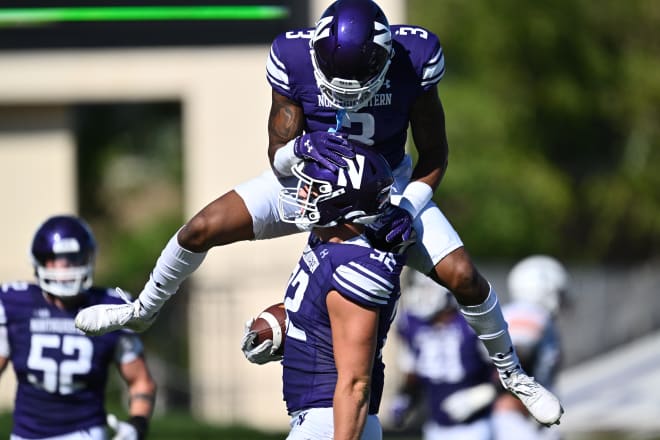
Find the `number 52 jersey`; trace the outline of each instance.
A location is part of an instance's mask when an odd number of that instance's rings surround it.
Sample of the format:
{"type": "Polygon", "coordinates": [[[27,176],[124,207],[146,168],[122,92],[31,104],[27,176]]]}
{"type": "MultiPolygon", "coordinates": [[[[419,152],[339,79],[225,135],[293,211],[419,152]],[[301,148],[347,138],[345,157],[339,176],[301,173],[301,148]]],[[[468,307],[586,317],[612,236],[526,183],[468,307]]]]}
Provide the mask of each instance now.
{"type": "MultiPolygon", "coordinates": [[[[46,301],[39,286],[26,283],[3,284],[0,290],[0,356],[10,359],[17,377],[18,387],[15,400],[13,433],[23,438],[39,438],[50,437],[105,424],[105,390],[110,364],[125,363],[134,360],[142,351],[140,340],[135,334],[119,331],[96,337],[87,337],[74,326],[74,319],[78,309],[62,310],[46,301]]],[[[111,290],[93,287],[83,294],[86,298],[81,307],[104,303],[120,303],[124,302],[111,290]]]]}

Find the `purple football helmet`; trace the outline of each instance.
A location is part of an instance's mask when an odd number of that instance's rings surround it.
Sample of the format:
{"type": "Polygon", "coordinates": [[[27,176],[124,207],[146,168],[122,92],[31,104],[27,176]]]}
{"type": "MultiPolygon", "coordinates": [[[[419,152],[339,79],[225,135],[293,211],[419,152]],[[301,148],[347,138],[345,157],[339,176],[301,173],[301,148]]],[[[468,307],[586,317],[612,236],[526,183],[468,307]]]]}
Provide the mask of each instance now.
{"type": "Polygon", "coordinates": [[[298,179],[297,187],[286,187],[281,190],[279,196],[279,213],[281,220],[287,223],[295,223],[301,230],[308,230],[314,227],[328,227],[347,222],[370,224],[376,220],[389,200],[391,186],[394,182],[392,172],[386,160],[378,153],[359,144],[355,144],[355,157],[347,160],[348,168],[341,168],[333,172],[311,160],[303,160],[292,167],[292,172],[298,179]]]}
{"type": "Polygon", "coordinates": [[[313,36],[310,42],[313,67],[318,87],[331,106],[349,111],[355,111],[367,104],[382,86],[393,55],[391,32],[388,21],[382,10],[372,0],[336,0],[323,14],[317,23],[313,36]]]}
{"type": "Polygon", "coordinates": [[[55,216],[46,220],[37,230],[32,241],[31,252],[32,261],[38,282],[43,291],[58,297],[73,297],[88,289],[93,284],[93,271],[96,252],[96,241],[89,227],[82,219],[72,216],[55,216]]]}

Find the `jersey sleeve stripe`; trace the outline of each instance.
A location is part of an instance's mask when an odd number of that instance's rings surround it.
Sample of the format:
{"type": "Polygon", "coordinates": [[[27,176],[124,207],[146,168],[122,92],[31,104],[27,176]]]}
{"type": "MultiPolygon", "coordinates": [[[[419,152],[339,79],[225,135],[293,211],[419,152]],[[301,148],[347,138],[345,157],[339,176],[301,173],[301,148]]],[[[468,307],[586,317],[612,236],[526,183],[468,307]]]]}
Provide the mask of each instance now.
{"type": "Polygon", "coordinates": [[[376,273],[357,263],[353,262],[349,262],[349,266],[356,271],[361,273],[366,276],[370,277],[379,282],[388,290],[392,290],[394,286],[390,281],[382,277],[376,273]]]}
{"type": "Polygon", "coordinates": [[[351,262],[349,265],[342,265],[338,267],[333,275],[333,279],[341,286],[349,292],[376,304],[386,304],[389,299],[393,289],[393,285],[378,275],[363,266],[351,262]]]}
{"type": "Polygon", "coordinates": [[[332,277],[337,283],[349,292],[363,299],[369,303],[374,303],[378,305],[386,305],[388,301],[375,298],[370,295],[356,286],[351,284],[347,281],[340,278],[336,274],[332,277]]]}
{"type": "Polygon", "coordinates": [[[443,76],[445,72],[445,65],[444,54],[442,48],[439,48],[435,55],[424,65],[423,71],[422,86],[426,86],[431,85],[440,81],[443,76]]]}
{"type": "Polygon", "coordinates": [[[270,82],[286,90],[290,90],[289,83],[289,78],[284,65],[276,56],[272,48],[271,49],[270,54],[267,61],[267,76],[270,82]]]}
{"type": "Polygon", "coordinates": [[[6,315],[4,307],[1,301],[0,302],[0,325],[6,325],[7,323],[6,315]]]}
{"type": "Polygon", "coordinates": [[[8,358],[11,353],[9,344],[7,327],[4,325],[0,325],[0,357],[8,358]]]}

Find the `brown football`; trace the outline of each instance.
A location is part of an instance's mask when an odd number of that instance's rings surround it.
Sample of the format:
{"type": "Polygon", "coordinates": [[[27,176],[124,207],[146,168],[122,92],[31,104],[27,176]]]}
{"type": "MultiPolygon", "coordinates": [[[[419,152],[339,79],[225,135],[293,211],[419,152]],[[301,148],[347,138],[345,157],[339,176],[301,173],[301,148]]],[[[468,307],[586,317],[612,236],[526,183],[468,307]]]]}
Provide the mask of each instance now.
{"type": "Polygon", "coordinates": [[[283,303],[278,303],[270,306],[263,310],[255,319],[250,328],[250,331],[255,331],[257,335],[253,343],[256,346],[267,340],[272,340],[275,350],[274,354],[282,355],[283,353],[286,329],[286,311],[283,303]]]}

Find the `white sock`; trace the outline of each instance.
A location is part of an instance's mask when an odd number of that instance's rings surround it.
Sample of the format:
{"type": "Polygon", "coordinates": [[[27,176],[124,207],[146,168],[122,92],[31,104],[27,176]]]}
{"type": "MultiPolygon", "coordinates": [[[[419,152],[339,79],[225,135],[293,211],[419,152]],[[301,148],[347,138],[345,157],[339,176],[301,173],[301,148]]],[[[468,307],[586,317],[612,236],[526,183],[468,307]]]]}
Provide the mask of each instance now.
{"type": "Polygon", "coordinates": [[[503,316],[501,308],[498,301],[497,295],[491,285],[488,297],[482,304],[474,306],[459,305],[460,311],[468,323],[475,331],[480,339],[484,344],[488,352],[491,359],[501,375],[513,369],[519,368],[519,360],[515,350],[508,330],[508,326],[503,316]]]}
{"type": "Polygon", "coordinates": [[[179,245],[177,237],[178,231],[169,241],[163,250],[154,267],[148,280],[138,298],[141,305],[141,314],[144,313],[144,316],[151,316],[158,312],[162,306],[170,297],[176,293],[181,283],[200,266],[206,255],[206,252],[200,253],[194,253],[183,248],[179,245]]]}

